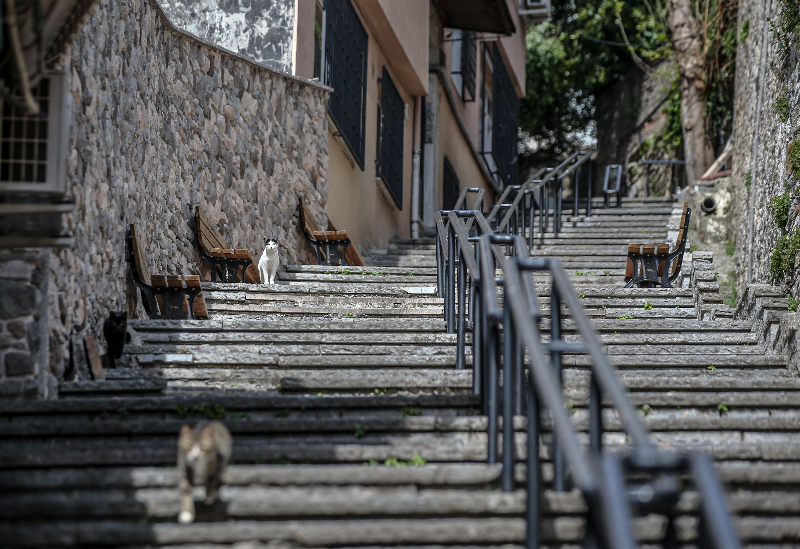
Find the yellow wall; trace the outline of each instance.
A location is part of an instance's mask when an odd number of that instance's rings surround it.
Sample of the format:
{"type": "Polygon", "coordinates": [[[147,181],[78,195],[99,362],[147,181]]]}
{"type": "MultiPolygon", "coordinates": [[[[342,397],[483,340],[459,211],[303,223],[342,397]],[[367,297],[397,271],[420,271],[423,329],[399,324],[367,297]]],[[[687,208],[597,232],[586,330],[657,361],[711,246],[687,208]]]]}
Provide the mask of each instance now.
{"type": "Polygon", "coordinates": [[[389,65],[390,74],[408,107],[409,113],[404,126],[403,210],[398,209],[393,200],[387,198],[380,188],[381,182],[376,181],[376,166],[377,108],[381,100],[377,79],[381,77],[383,65],[389,62],[377,41],[370,36],[368,56],[368,76],[366,109],[365,148],[365,165],[362,171],[356,162],[350,163],[346,147],[334,134],[338,129],[329,121],[328,217],[337,230],[346,230],[361,252],[374,248],[384,248],[390,239],[396,236],[410,238],[410,229],[413,121],[413,96],[402,86],[399,78],[389,65]]]}

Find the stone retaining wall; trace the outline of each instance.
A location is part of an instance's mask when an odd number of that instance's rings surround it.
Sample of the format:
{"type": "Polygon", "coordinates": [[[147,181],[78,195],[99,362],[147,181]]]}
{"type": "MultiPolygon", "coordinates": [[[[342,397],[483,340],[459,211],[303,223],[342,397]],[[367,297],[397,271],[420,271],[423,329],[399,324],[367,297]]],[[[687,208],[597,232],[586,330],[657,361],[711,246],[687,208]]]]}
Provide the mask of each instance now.
{"type": "MultiPolygon", "coordinates": [[[[777,17],[782,3],[777,0],[740,0],[738,11],[740,29],[748,28],[747,38],[738,45],[734,110],[734,144],[732,186],[732,233],[730,237],[735,240],[740,293],[745,283],[766,284],[776,283],[770,273],[770,258],[782,233],[774,224],[770,209],[771,199],[784,192],[787,181],[795,193],[799,190],[797,181],[790,181],[787,165],[787,145],[796,138],[800,127],[800,73],[797,65],[780,63],[773,32],[768,32],[765,51],[764,30],[769,24],[767,19],[777,17]],[[789,120],[782,123],[776,111],[777,100],[785,91],[789,100],[789,120]],[[759,87],[763,92],[759,116],[759,87]],[[771,4],[769,14],[765,6],[771,4]],[[748,280],[748,269],[753,272],[748,280]]],[[[788,230],[796,230],[800,224],[794,202],[788,230]]],[[[799,279],[796,272],[786,283],[786,288],[793,288],[796,297],[799,279]]]]}
{"type": "MultiPolygon", "coordinates": [[[[319,224],[326,227],[327,175],[328,157],[326,107],[328,88],[274,71],[176,30],[153,0],[99,1],[66,58],[74,106],[67,174],[68,196],[76,202],[74,215],[64,216],[66,228],[76,238],[72,248],[54,251],[49,260],[49,374],[61,380],[69,361],[69,339],[92,332],[102,341],[102,323],[110,310],[128,310],[131,316],[143,317],[133,288],[124,239],[130,222],[142,226],[151,274],[204,274],[196,248],[192,214],[196,203],[232,246],[260,255],[265,236],[279,239],[282,263],[308,263],[312,254],[297,227],[297,195],[305,196],[319,224]]],[[[10,347],[33,355],[23,328],[0,319],[15,337],[10,347]]],[[[41,396],[52,395],[53,382],[44,371],[22,375],[20,379],[38,377],[41,396]]],[[[18,312],[30,323],[33,314],[27,306],[18,312]]],[[[22,265],[0,259],[0,272],[12,265],[22,265]]],[[[36,285],[31,279],[0,283],[36,285]]],[[[34,274],[33,261],[23,261],[34,274]]]]}

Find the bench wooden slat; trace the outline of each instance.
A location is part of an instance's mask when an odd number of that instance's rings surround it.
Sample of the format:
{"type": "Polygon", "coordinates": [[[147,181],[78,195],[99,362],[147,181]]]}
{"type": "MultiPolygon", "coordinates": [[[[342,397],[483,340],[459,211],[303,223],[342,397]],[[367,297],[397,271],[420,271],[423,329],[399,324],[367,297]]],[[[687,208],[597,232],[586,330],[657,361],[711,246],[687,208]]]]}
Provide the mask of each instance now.
{"type": "Polygon", "coordinates": [[[89,333],[85,338],[85,348],[92,378],[96,381],[105,380],[105,376],[99,351],[97,347],[97,343],[93,334],[89,333]]]}
{"type": "Polygon", "coordinates": [[[175,288],[176,287],[184,287],[182,275],[169,275],[165,278],[167,278],[167,286],[175,288]]]}
{"type": "MultiPolygon", "coordinates": [[[[303,226],[303,230],[308,237],[316,242],[341,242],[346,240],[350,240],[346,230],[323,231],[318,225],[315,219],[310,215],[302,198],[299,201],[303,226]]],[[[364,266],[364,262],[359,253],[354,243],[351,241],[346,250],[345,255],[345,259],[350,265],[357,266],[364,266]]],[[[323,259],[325,259],[325,253],[323,249],[320,249],[323,259]]]]}
{"type": "Polygon", "coordinates": [[[200,244],[208,254],[208,249],[217,248],[226,249],[228,246],[225,240],[213,226],[201,214],[199,204],[195,211],[195,216],[198,232],[200,235],[200,244]]]}
{"type": "Polygon", "coordinates": [[[151,279],[148,266],[145,252],[142,244],[143,240],[141,232],[136,224],[130,224],[130,232],[132,244],[132,249],[137,271],[140,279],[147,285],[152,285],[151,279]]]}
{"type": "Polygon", "coordinates": [[[351,242],[346,251],[345,257],[348,263],[353,266],[365,266],[365,264],[357,249],[355,245],[351,242]]]}

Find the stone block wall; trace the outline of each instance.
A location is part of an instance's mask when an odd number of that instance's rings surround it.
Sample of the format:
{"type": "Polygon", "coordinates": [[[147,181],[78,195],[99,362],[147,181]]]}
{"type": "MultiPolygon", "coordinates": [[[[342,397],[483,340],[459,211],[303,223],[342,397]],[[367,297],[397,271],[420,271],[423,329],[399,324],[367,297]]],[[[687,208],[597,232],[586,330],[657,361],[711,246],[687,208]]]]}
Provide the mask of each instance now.
{"type": "MultiPolygon", "coordinates": [[[[800,127],[800,72],[796,63],[782,63],[779,58],[776,40],[769,30],[768,18],[776,18],[783,3],[776,0],[740,0],[738,10],[740,33],[747,28],[747,38],[738,42],[734,107],[734,144],[732,184],[731,237],[735,241],[740,292],[744,284],[776,284],[770,273],[770,258],[782,233],[781,229],[775,226],[770,210],[771,199],[784,192],[787,182],[795,194],[800,190],[800,181],[791,179],[787,167],[787,148],[789,143],[797,138],[800,127]],[[776,109],[777,100],[784,93],[789,100],[789,120],[782,123],[776,109]]],[[[795,231],[800,225],[795,199],[791,212],[788,230],[795,231]]],[[[796,296],[800,279],[796,274],[784,283],[796,296]]]]}
{"type": "MultiPolygon", "coordinates": [[[[74,246],[52,252],[49,262],[49,370],[26,375],[37,378],[44,397],[50,395],[54,379],[62,379],[69,360],[69,338],[94,333],[104,347],[101,324],[111,310],[129,310],[129,316],[143,316],[131,278],[125,238],[128,225],[136,222],[144,231],[150,273],[209,275],[202,269],[193,230],[193,210],[197,204],[233,248],[246,248],[258,258],[266,236],[279,239],[282,264],[311,262],[311,252],[298,228],[297,198],[303,195],[320,225],[326,227],[327,175],[328,157],[326,107],[328,88],[280,73],[188,35],[172,26],[154,0],[100,0],[71,48],[65,69],[70,75],[70,91],[74,104],[67,177],[68,197],[75,201],[75,215],[64,216],[65,229],[74,234],[74,246]]],[[[25,344],[24,328],[2,319],[2,337],[14,338],[11,348],[25,344]]],[[[1,306],[14,308],[30,323],[30,300],[20,305],[12,301],[1,306]]],[[[33,274],[25,276],[0,283],[35,286],[33,274]]],[[[28,261],[18,271],[35,273],[32,261],[28,261]]]]}
{"type": "Polygon", "coordinates": [[[239,53],[275,69],[289,73],[293,72],[292,62],[293,36],[295,13],[295,0],[207,0],[201,3],[194,0],[161,0],[161,5],[169,18],[180,28],[208,41],[239,53]]]}
{"type": "Polygon", "coordinates": [[[49,388],[40,384],[50,381],[51,377],[40,374],[49,368],[47,321],[48,260],[51,253],[47,250],[34,252],[16,251],[0,251],[0,398],[34,397],[47,394],[49,388]]]}

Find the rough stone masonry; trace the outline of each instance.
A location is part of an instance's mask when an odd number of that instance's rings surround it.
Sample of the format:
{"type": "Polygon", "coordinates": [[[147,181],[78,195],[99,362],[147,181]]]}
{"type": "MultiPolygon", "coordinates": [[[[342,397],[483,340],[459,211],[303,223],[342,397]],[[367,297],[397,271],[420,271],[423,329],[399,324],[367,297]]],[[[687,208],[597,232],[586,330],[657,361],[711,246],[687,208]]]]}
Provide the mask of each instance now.
{"type": "MultiPolygon", "coordinates": [[[[144,230],[150,273],[207,275],[196,250],[192,213],[196,204],[233,247],[246,249],[258,255],[266,236],[279,239],[282,263],[307,263],[312,255],[298,228],[297,199],[303,195],[320,225],[326,227],[327,170],[328,163],[326,101],[329,89],[273,70],[205,42],[173,27],[155,0],[100,0],[72,47],[65,69],[70,74],[70,91],[74,104],[68,167],[68,197],[75,201],[75,215],[64,216],[65,229],[74,234],[74,246],[53,252],[49,258],[49,291],[27,300],[28,290],[6,297],[0,305],[4,367],[0,393],[7,397],[34,394],[26,379],[36,378],[40,396],[50,396],[69,363],[69,338],[93,333],[102,339],[102,323],[110,310],[127,310],[140,318],[143,312],[134,291],[126,250],[127,225],[137,223],[144,230]],[[42,299],[48,301],[48,355],[32,371],[29,357],[38,356],[27,330],[42,299]]],[[[33,272],[41,280],[39,257],[14,258],[7,254],[0,258],[0,283],[36,288],[33,272]]]]}

